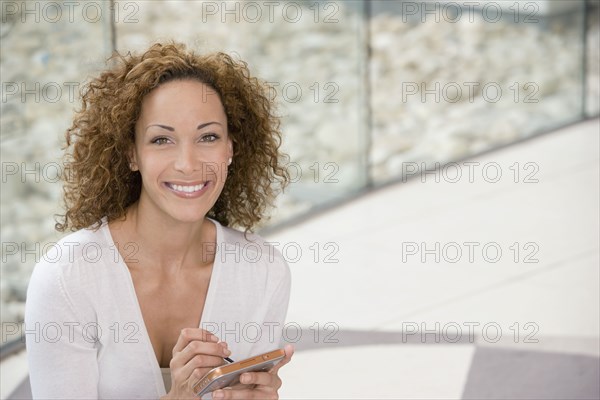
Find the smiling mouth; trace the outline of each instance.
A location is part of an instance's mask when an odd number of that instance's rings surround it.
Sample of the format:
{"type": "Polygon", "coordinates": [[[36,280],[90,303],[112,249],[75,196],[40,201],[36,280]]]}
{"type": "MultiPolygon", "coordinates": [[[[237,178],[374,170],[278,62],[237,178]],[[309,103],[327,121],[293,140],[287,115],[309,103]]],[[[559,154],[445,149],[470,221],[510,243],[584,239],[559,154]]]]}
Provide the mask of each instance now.
{"type": "Polygon", "coordinates": [[[196,185],[177,185],[179,184],[166,183],[167,186],[171,189],[177,192],[189,194],[189,193],[193,193],[198,192],[204,188],[208,182],[204,182],[204,183],[196,185]]]}

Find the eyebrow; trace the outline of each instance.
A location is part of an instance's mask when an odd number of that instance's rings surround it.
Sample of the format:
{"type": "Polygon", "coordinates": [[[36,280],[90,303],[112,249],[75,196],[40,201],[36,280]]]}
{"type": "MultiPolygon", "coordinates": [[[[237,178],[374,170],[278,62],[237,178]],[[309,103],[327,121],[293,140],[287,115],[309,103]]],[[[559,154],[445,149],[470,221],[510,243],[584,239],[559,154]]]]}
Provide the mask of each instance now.
{"type": "MultiPolygon", "coordinates": [[[[146,131],[151,127],[155,126],[173,132],[176,130],[174,128],[166,125],[158,124],[151,124],[153,125],[149,125],[146,127],[146,131]]],[[[209,122],[201,124],[195,129],[199,130],[202,129],[212,124],[222,125],[222,124],[216,121],[211,121],[213,122],[209,122]]]]}

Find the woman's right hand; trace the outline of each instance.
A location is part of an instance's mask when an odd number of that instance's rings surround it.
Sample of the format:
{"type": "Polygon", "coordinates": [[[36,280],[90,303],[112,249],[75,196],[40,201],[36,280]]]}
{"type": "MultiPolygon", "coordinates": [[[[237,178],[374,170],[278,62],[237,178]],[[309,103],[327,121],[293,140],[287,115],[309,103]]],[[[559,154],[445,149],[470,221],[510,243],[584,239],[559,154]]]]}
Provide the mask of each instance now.
{"type": "Polygon", "coordinates": [[[228,350],[226,342],[220,342],[216,336],[206,330],[198,328],[185,328],[181,332],[177,342],[173,349],[173,357],[170,363],[171,375],[171,389],[167,395],[160,399],[199,399],[193,389],[193,385],[209,371],[213,368],[225,364],[224,357],[227,357],[232,353],[228,350]]]}

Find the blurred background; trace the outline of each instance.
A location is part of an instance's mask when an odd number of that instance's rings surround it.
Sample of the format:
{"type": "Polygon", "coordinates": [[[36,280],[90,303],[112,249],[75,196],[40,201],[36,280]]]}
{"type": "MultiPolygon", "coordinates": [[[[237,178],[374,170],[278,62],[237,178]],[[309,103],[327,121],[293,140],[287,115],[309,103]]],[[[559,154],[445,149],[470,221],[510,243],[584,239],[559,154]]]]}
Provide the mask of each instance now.
{"type": "Polygon", "coordinates": [[[292,270],[293,288],[284,339],[296,345],[295,361],[283,370],[282,398],[438,398],[591,399],[600,397],[599,254],[599,1],[277,1],[119,1],[2,1],[0,14],[1,136],[2,179],[0,225],[2,248],[1,279],[0,397],[5,400],[30,397],[22,324],[29,275],[49,244],[61,238],[54,230],[54,214],[60,212],[61,185],[58,179],[65,133],[79,101],[79,89],[102,69],[112,52],[142,51],[154,42],[175,39],[200,52],[224,51],[248,62],[252,73],[274,86],[293,182],[258,233],[278,243],[292,270]]]}

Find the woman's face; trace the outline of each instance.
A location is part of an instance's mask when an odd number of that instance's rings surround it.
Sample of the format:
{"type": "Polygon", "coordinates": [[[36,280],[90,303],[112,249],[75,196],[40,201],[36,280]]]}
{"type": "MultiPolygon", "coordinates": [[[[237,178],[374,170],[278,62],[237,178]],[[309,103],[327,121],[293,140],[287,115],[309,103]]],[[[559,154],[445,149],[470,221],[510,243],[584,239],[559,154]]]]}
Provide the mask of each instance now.
{"type": "Polygon", "coordinates": [[[228,160],[233,154],[231,140],[228,136],[226,116],[218,94],[206,85],[196,80],[178,80],[164,83],[152,91],[143,99],[140,116],[135,126],[135,145],[131,156],[134,168],[139,170],[142,180],[142,186],[139,208],[145,210],[182,222],[194,222],[202,220],[215,203],[222,191],[227,174],[228,160]]]}

